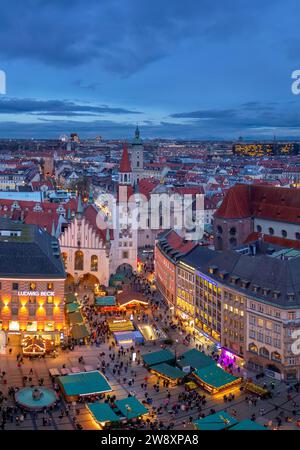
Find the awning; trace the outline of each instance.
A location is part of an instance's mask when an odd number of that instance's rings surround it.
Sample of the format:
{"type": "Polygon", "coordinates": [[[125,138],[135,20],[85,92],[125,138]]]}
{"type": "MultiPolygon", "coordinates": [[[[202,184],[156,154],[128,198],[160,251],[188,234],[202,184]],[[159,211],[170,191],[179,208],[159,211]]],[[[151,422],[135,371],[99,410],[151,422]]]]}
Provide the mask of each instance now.
{"type": "Polygon", "coordinates": [[[76,302],[77,300],[77,299],[74,293],[69,293],[67,294],[66,294],[65,298],[65,302],[66,304],[76,302]]]}
{"type": "Polygon", "coordinates": [[[110,406],[106,403],[88,403],[87,406],[88,410],[89,410],[93,417],[98,423],[115,422],[120,420],[120,417],[115,414],[115,413],[110,406]]]}
{"type": "Polygon", "coordinates": [[[116,406],[124,417],[130,420],[131,419],[136,418],[148,413],[148,409],[135,397],[128,397],[123,399],[115,401],[116,406]]]}
{"type": "Polygon", "coordinates": [[[59,377],[58,376],[58,381],[62,388],[64,392],[67,396],[72,396],[87,395],[98,394],[104,392],[108,392],[112,390],[106,378],[98,371],[91,372],[84,372],[76,374],[71,374],[59,377]]]}
{"type": "Polygon", "coordinates": [[[242,421],[230,428],[230,430],[267,430],[267,428],[249,419],[246,419],[242,421]]]}
{"type": "Polygon", "coordinates": [[[80,305],[76,302],[71,302],[73,303],[69,303],[65,305],[66,309],[66,312],[69,313],[73,313],[79,310],[80,309],[80,305]]]}
{"type": "Polygon", "coordinates": [[[212,431],[223,430],[229,428],[232,426],[237,424],[238,422],[234,417],[230,416],[227,412],[223,411],[218,412],[205,417],[206,418],[196,420],[194,423],[195,428],[199,430],[214,430],[212,431]]]}
{"type": "Polygon", "coordinates": [[[183,379],[187,374],[182,371],[178,368],[170,365],[166,363],[163,363],[152,366],[151,367],[151,371],[157,372],[157,373],[162,375],[173,380],[176,380],[183,379]]]}
{"type": "Polygon", "coordinates": [[[84,320],[82,315],[81,312],[77,311],[77,312],[70,313],[68,316],[69,321],[70,325],[81,324],[83,324],[84,320]]]}
{"type": "Polygon", "coordinates": [[[166,350],[162,350],[146,354],[143,354],[142,357],[144,362],[147,366],[151,366],[163,363],[174,363],[175,361],[175,354],[169,350],[167,348],[166,350]]]}
{"type": "Polygon", "coordinates": [[[199,369],[213,365],[215,365],[215,362],[212,358],[198,350],[195,349],[191,349],[181,355],[180,359],[177,363],[179,367],[191,366],[194,370],[199,369]]]}
{"type": "Polygon", "coordinates": [[[211,387],[215,389],[221,389],[232,383],[237,382],[241,379],[227,372],[215,364],[211,366],[204,368],[196,370],[193,374],[201,381],[211,387]]]}
{"type": "Polygon", "coordinates": [[[74,339],[81,339],[89,336],[90,334],[86,326],[82,324],[76,324],[72,326],[71,330],[71,334],[74,339]]]}
{"type": "Polygon", "coordinates": [[[104,297],[99,296],[101,297],[96,297],[95,301],[95,305],[100,307],[111,306],[115,306],[116,304],[116,297],[114,296],[102,296],[104,297]]]}

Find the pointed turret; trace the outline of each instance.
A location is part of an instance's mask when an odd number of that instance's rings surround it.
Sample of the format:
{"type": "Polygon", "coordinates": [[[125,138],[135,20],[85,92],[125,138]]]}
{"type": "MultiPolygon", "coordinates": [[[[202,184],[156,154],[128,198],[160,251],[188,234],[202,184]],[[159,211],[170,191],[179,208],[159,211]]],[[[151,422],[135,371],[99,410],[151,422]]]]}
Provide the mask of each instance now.
{"type": "Polygon", "coordinates": [[[54,219],[52,222],[52,228],[51,235],[52,237],[56,237],[56,233],[54,219]]]}
{"type": "Polygon", "coordinates": [[[77,211],[77,215],[81,216],[83,212],[83,207],[82,202],[81,195],[79,195],[78,200],[77,211]]]}
{"type": "Polygon", "coordinates": [[[67,211],[67,218],[68,222],[71,221],[72,217],[71,215],[71,211],[70,206],[67,211]]]}
{"type": "Polygon", "coordinates": [[[132,173],[131,164],[129,158],[129,156],[126,144],[124,144],[123,147],[122,159],[121,159],[119,171],[119,184],[124,185],[131,185],[132,183],[132,173]]]}

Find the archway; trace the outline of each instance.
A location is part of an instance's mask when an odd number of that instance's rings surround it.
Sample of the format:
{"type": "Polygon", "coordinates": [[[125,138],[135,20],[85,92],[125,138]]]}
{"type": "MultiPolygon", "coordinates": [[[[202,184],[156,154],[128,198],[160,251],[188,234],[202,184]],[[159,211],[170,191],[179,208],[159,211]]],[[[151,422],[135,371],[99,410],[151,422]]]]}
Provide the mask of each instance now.
{"type": "Polygon", "coordinates": [[[277,373],[281,374],[281,371],[280,370],[276,365],[272,364],[268,364],[267,367],[267,369],[277,373]]]}
{"type": "Polygon", "coordinates": [[[69,273],[65,274],[67,275],[65,282],[65,290],[66,292],[70,292],[70,291],[74,285],[75,281],[74,277],[69,273]]]}
{"type": "Polygon", "coordinates": [[[127,263],[122,263],[124,264],[119,265],[116,271],[117,274],[123,274],[128,275],[132,273],[133,269],[131,265],[127,263]]]}
{"type": "Polygon", "coordinates": [[[90,273],[86,273],[86,274],[81,275],[78,280],[78,284],[79,290],[84,291],[90,291],[94,292],[95,290],[99,285],[99,280],[95,275],[90,273]]]}

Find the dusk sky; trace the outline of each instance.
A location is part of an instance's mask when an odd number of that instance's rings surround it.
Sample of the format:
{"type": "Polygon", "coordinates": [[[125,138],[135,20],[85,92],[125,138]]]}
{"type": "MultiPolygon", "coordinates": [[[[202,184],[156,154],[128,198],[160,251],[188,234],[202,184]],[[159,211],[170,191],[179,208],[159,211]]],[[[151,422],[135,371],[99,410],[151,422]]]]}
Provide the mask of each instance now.
{"type": "Polygon", "coordinates": [[[143,138],[163,137],[168,138],[247,138],[300,137],[300,95],[292,95],[291,88],[293,71],[300,68],[300,3],[296,0],[147,0],[12,0],[8,1],[0,0],[0,69],[7,73],[7,94],[0,96],[0,137],[57,137],[77,131],[80,137],[129,138],[138,122],[143,138]]]}

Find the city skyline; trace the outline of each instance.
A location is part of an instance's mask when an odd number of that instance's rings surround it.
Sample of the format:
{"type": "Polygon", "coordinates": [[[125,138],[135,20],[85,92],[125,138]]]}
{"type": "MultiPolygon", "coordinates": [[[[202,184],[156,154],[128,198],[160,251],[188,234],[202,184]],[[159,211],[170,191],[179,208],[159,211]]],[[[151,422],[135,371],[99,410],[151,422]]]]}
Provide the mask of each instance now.
{"type": "Polygon", "coordinates": [[[298,137],[300,120],[298,106],[300,99],[291,92],[292,72],[298,69],[297,50],[299,39],[297,28],[297,2],[292,0],[282,5],[280,1],[248,4],[232,0],[225,5],[221,2],[171,1],[159,2],[115,1],[90,2],[88,6],[80,0],[75,1],[71,9],[66,1],[43,2],[32,0],[24,4],[14,1],[2,6],[2,27],[0,33],[0,69],[5,71],[7,78],[7,93],[0,96],[0,137],[35,138],[45,137],[54,138],[74,131],[84,138],[100,135],[106,138],[130,138],[133,127],[138,123],[145,138],[219,139],[256,138],[265,139],[298,137]]]}

